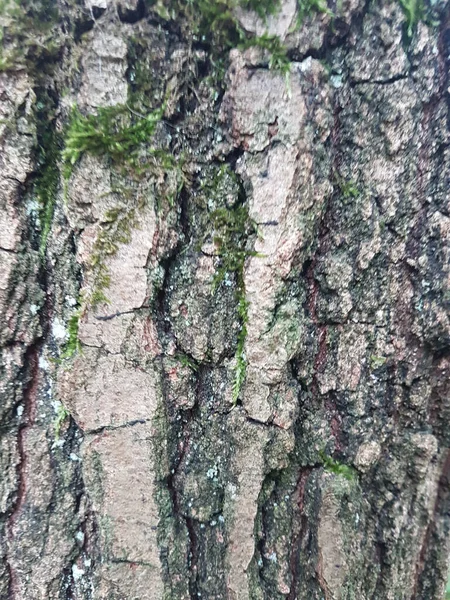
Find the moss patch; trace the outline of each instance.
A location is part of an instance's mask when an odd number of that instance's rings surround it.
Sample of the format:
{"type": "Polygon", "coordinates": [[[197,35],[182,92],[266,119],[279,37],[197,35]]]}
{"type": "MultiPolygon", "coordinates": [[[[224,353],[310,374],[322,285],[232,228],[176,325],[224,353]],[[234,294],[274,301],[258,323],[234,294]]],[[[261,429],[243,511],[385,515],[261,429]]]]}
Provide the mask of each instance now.
{"type": "Polygon", "coordinates": [[[210,46],[212,61],[219,71],[223,71],[222,59],[227,50],[236,47],[245,48],[256,46],[266,49],[271,55],[269,62],[269,68],[286,72],[289,68],[290,63],[286,50],[279,37],[266,35],[258,37],[248,34],[240,24],[236,16],[235,10],[240,7],[246,10],[253,10],[263,21],[280,10],[280,0],[173,0],[169,2],[159,0],[153,8],[162,19],[185,23],[186,28],[182,33],[210,46]]]}
{"type": "Polygon", "coordinates": [[[53,424],[54,428],[55,440],[58,441],[60,437],[61,428],[66,419],[70,418],[70,412],[66,409],[62,403],[58,403],[56,409],[56,415],[53,424]]]}
{"type": "Polygon", "coordinates": [[[60,47],[60,36],[55,33],[55,24],[58,19],[57,3],[52,0],[0,0],[0,72],[24,66],[30,67],[43,59],[48,60],[55,57],[60,47]]]}
{"type": "Polygon", "coordinates": [[[417,25],[420,21],[425,19],[425,8],[423,0],[398,0],[401,6],[405,15],[406,21],[406,32],[408,39],[412,38],[415,29],[417,25]]]}
{"type": "Polygon", "coordinates": [[[321,452],[320,455],[321,460],[323,461],[324,469],[326,471],[343,477],[349,481],[354,481],[357,477],[356,471],[350,466],[340,462],[325,454],[325,452],[321,452]]]}
{"type": "MultiPolygon", "coordinates": [[[[246,361],[244,349],[247,335],[248,311],[248,303],[246,299],[244,277],[245,260],[251,256],[257,256],[256,252],[249,247],[249,239],[257,234],[257,225],[249,216],[247,206],[239,201],[230,207],[222,206],[211,211],[209,216],[213,230],[212,238],[216,248],[216,253],[219,258],[219,265],[216,273],[213,278],[213,291],[217,292],[222,284],[230,285],[232,277],[236,287],[236,298],[239,318],[241,324],[237,342],[235,376],[233,387],[233,403],[237,402],[246,374],[246,361]]],[[[235,173],[227,166],[222,166],[210,184],[206,184],[205,188],[211,187],[210,193],[213,204],[215,195],[227,197],[227,191],[231,186],[235,191],[238,186],[235,173]]]]}
{"type": "Polygon", "coordinates": [[[125,163],[132,166],[137,173],[151,159],[163,159],[166,167],[168,162],[172,163],[166,153],[149,145],[155,132],[156,127],[165,112],[163,106],[146,115],[139,115],[127,106],[119,105],[114,107],[100,108],[96,115],[82,115],[77,108],[73,110],[65,138],[65,145],[62,155],[64,163],[64,176],[67,181],[70,177],[74,166],[85,152],[98,156],[108,156],[116,165],[125,163]]]}

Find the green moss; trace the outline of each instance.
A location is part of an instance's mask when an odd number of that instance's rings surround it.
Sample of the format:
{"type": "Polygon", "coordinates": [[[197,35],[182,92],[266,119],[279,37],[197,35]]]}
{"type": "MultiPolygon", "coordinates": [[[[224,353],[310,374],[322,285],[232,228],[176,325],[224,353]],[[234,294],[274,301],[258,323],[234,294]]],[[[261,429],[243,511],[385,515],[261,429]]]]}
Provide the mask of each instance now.
{"type": "Polygon", "coordinates": [[[188,367],[194,371],[198,371],[198,364],[191,358],[185,354],[176,354],[175,359],[179,361],[182,366],[187,367],[188,367]]]}
{"type": "MultiPolygon", "coordinates": [[[[233,404],[237,402],[246,374],[246,361],[244,349],[247,335],[248,311],[248,303],[246,299],[244,276],[244,268],[247,257],[259,255],[254,251],[248,248],[249,237],[257,235],[257,224],[249,217],[247,205],[236,203],[229,208],[222,206],[211,211],[209,216],[213,229],[212,236],[219,259],[219,266],[213,278],[213,292],[217,291],[222,283],[229,280],[230,275],[235,279],[238,314],[241,325],[237,340],[235,377],[233,385],[233,404]]],[[[204,185],[210,196],[210,201],[214,204],[218,197],[230,197],[229,191],[233,190],[236,194],[238,186],[235,173],[230,170],[228,166],[222,166],[210,182],[204,185]]]]}
{"type": "Polygon", "coordinates": [[[232,209],[222,208],[216,210],[211,213],[211,218],[214,229],[214,234],[213,239],[218,249],[218,254],[220,257],[220,267],[213,280],[213,287],[214,292],[220,284],[225,278],[228,273],[235,273],[238,287],[243,287],[243,274],[244,264],[247,257],[257,255],[257,253],[246,248],[246,244],[248,237],[252,234],[256,233],[256,226],[249,217],[247,207],[242,204],[232,209]]]}
{"type": "Polygon", "coordinates": [[[168,158],[167,153],[149,146],[156,128],[164,113],[164,105],[147,115],[139,115],[127,106],[120,105],[112,107],[99,108],[96,115],[82,115],[78,108],[73,109],[69,125],[66,132],[65,145],[62,155],[64,166],[64,176],[67,181],[70,177],[74,166],[85,152],[98,156],[107,156],[116,164],[128,163],[137,170],[145,164],[139,159],[143,158],[145,163],[152,159],[163,158],[167,167],[168,158]]]}
{"type": "Polygon", "coordinates": [[[349,481],[354,481],[357,477],[355,469],[343,463],[339,462],[335,460],[331,457],[327,455],[322,450],[319,454],[324,466],[325,471],[327,471],[343,477],[349,481]]]}
{"type": "Polygon", "coordinates": [[[69,336],[67,341],[62,350],[60,357],[61,360],[69,359],[81,350],[81,345],[78,337],[79,325],[79,320],[81,315],[81,311],[79,308],[72,316],[69,320],[68,325],[68,330],[69,336]]]}
{"type": "Polygon", "coordinates": [[[261,36],[248,39],[241,47],[248,47],[255,46],[266,50],[270,53],[269,66],[270,69],[278,71],[285,75],[290,72],[290,65],[291,63],[287,55],[287,50],[278,36],[265,34],[261,36]]]}
{"type": "Polygon", "coordinates": [[[352,180],[348,180],[341,176],[339,173],[335,172],[334,175],[334,179],[335,183],[344,199],[348,199],[357,198],[360,194],[360,192],[356,185],[352,180]]]}
{"type": "Polygon", "coordinates": [[[401,6],[404,12],[406,20],[406,32],[408,39],[412,38],[414,30],[419,22],[420,21],[425,19],[425,8],[423,0],[399,0],[401,6]]]}
{"type": "MultiPolygon", "coordinates": [[[[138,114],[127,106],[118,106],[99,109],[97,115],[82,115],[78,109],[73,110],[65,138],[65,146],[62,154],[64,179],[67,187],[74,166],[85,152],[98,156],[107,156],[115,168],[129,168],[124,173],[137,179],[150,171],[159,174],[175,168],[177,173],[181,173],[181,167],[168,152],[154,148],[151,144],[156,127],[164,114],[164,105],[145,116],[138,114]]],[[[116,254],[120,245],[130,243],[132,230],[138,226],[137,210],[143,206],[135,206],[125,205],[109,210],[103,218],[100,232],[95,241],[89,264],[89,289],[84,293],[81,304],[81,313],[100,304],[108,303],[106,291],[110,284],[110,274],[105,262],[107,257],[116,254]]],[[[131,203],[133,195],[129,187],[123,186],[115,191],[131,203]]],[[[173,203],[174,195],[178,193],[183,184],[183,177],[172,194],[164,195],[169,203],[173,203]]]]}
{"type": "Polygon", "coordinates": [[[246,376],[247,364],[244,348],[247,335],[248,309],[249,304],[244,295],[246,291],[243,289],[238,291],[238,295],[239,299],[238,304],[238,312],[241,323],[241,327],[239,332],[235,358],[236,358],[235,377],[233,385],[232,394],[233,403],[236,404],[240,394],[246,376]]]}
{"type": "Polygon", "coordinates": [[[53,422],[54,431],[55,435],[55,441],[59,441],[61,428],[66,419],[70,418],[70,412],[66,409],[62,403],[59,403],[56,409],[56,416],[53,422]]]}
{"type": "Polygon", "coordinates": [[[243,8],[248,10],[252,10],[257,13],[260,18],[264,19],[271,15],[275,14],[279,11],[280,7],[280,0],[240,0],[239,5],[243,8]]]}
{"type": "Polygon", "coordinates": [[[382,356],[371,355],[370,358],[370,369],[375,370],[383,366],[386,362],[386,357],[382,356]]]}
{"type": "Polygon", "coordinates": [[[334,17],[334,13],[328,8],[327,0],[298,0],[297,5],[297,26],[300,27],[303,23],[306,16],[316,13],[324,13],[334,17]]]}
{"type": "Polygon", "coordinates": [[[235,13],[236,8],[240,7],[249,10],[253,10],[264,21],[268,16],[276,14],[280,8],[280,0],[173,0],[166,2],[160,0],[153,8],[161,18],[187,24],[185,35],[193,35],[194,39],[209,43],[211,48],[211,62],[220,72],[224,72],[223,65],[223,57],[225,52],[234,47],[246,48],[255,45],[268,50],[271,54],[269,65],[270,69],[281,70],[284,74],[289,68],[289,61],[286,54],[286,50],[278,37],[265,35],[258,38],[247,33],[240,24],[235,13]]]}
{"type": "Polygon", "coordinates": [[[43,60],[47,61],[55,57],[60,46],[60,37],[55,30],[55,24],[58,18],[57,3],[52,0],[0,0],[0,71],[15,69],[26,65],[30,69],[35,65],[43,60]]]}

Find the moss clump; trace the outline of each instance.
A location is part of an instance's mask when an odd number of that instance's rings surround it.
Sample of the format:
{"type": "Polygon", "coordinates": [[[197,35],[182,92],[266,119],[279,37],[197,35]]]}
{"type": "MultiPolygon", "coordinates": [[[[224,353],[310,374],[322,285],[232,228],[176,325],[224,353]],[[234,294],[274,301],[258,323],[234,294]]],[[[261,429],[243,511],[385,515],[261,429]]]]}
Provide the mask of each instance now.
{"type": "Polygon", "coordinates": [[[371,355],[370,358],[370,366],[371,370],[375,370],[381,368],[386,363],[387,359],[383,356],[371,355]]]}
{"type": "Polygon", "coordinates": [[[327,14],[333,18],[334,14],[328,7],[326,0],[298,0],[297,5],[297,27],[300,27],[303,23],[304,19],[309,15],[316,13],[323,13],[327,14]]]}
{"type": "Polygon", "coordinates": [[[273,36],[266,34],[246,40],[248,41],[242,46],[247,47],[255,46],[266,50],[270,53],[269,66],[270,69],[278,71],[285,75],[289,74],[291,63],[287,55],[287,50],[278,36],[273,36]]]}
{"type": "Polygon", "coordinates": [[[325,454],[325,452],[321,452],[320,457],[323,462],[324,467],[325,471],[327,471],[343,477],[349,481],[354,481],[357,477],[355,469],[347,465],[335,460],[331,457],[325,454]]]}
{"type": "Polygon", "coordinates": [[[404,12],[406,20],[406,32],[408,39],[412,38],[413,32],[417,25],[420,21],[425,19],[425,8],[423,0],[399,0],[401,6],[404,12]]]}
{"type": "MultiPolygon", "coordinates": [[[[256,252],[248,248],[248,241],[250,237],[256,235],[257,229],[256,223],[249,217],[247,205],[239,203],[228,208],[224,207],[217,208],[210,213],[210,218],[213,229],[213,239],[219,259],[219,267],[213,279],[213,291],[215,292],[223,282],[227,281],[230,275],[235,279],[238,313],[241,325],[237,342],[235,376],[233,387],[233,403],[236,404],[246,375],[246,361],[244,349],[247,335],[248,311],[248,303],[246,299],[244,277],[244,268],[246,257],[257,256],[256,252]]],[[[222,167],[217,174],[213,181],[213,195],[217,188],[221,188],[224,180],[235,181],[236,175],[227,167],[222,167]]]]}
{"type": "Polygon", "coordinates": [[[53,423],[55,436],[55,440],[58,441],[60,437],[61,428],[66,419],[70,418],[70,412],[66,409],[62,403],[58,403],[56,410],[56,416],[53,423]]]}
{"type": "Polygon", "coordinates": [[[108,268],[105,263],[105,259],[109,256],[116,254],[121,244],[126,244],[130,242],[132,232],[138,225],[136,208],[130,208],[122,207],[109,210],[105,215],[101,230],[94,244],[93,251],[90,260],[91,282],[89,291],[84,294],[83,299],[83,313],[88,307],[93,308],[101,304],[109,303],[108,299],[105,293],[110,284],[110,277],[108,268]]]}
{"type": "Polygon", "coordinates": [[[213,287],[214,291],[225,278],[227,274],[231,273],[235,274],[238,288],[243,288],[244,284],[243,279],[243,272],[245,259],[250,256],[256,256],[257,253],[247,248],[247,241],[249,237],[257,232],[256,224],[250,218],[248,214],[248,208],[244,205],[239,205],[230,209],[224,208],[220,208],[213,211],[210,216],[214,229],[213,240],[217,247],[217,252],[220,259],[220,266],[213,280],[213,287]]]}
{"type": "Polygon", "coordinates": [[[68,325],[68,330],[69,336],[60,356],[61,360],[69,359],[81,350],[81,345],[78,337],[79,325],[79,321],[81,314],[81,312],[79,308],[72,316],[69,320],[68,325]]]}
{"type": "Polygon", "coordinates": [[[341,194],[344,199],[349,199],[356,198],[360,195],[360,191],[356,185],[352,180],[348,180],[341,176],[338,172],[334,172],[334,181],[341,194]]]}
{"type": "Polygon", "coordinates": [[[147,115],[139,115],[131,110],[128,106],[121,105],[112,107],[100,108],[96,115],[82,115],[77,108],[73,110],[65,139],[65,147],[62,153],[65,180],[69,179],[74,166],[85,152],[98,156],[108,156],[114,163],[119,164],[127,163],[138,169],[140,165],[141,152],[145,149],[144,158],[163,158],[168,161],[167,154],[160,150],[148,146],[164,113],[164,105],[147,115]]]}
{"type": "Polygon", "coordinates": [[[223,57],[225,52],[234,47],[246,48],[256,45],[269,51],[272,55],[269,64],[270,69],[279,70],[285,73],[290,64],[286,54],[286,50],[278,37],[265,35],[260,37],[256,37],[247,33],[240,24],[236,14],[236,9],[241,8],[254,11],[260,18],[265,20],[268,16],[276,14],[280,8],[280,0],[172,0],[168,3],[161,0],[152,8],[164,19],[184,23],[186,27],[184,35],[193,36],[194,40],[209,44],[211,49],[211,61],[217,70],[223,71],[223,57]]]}
{"type": "Polygon", "coordinates": [[[52,0],[0,0],[0,71],[14,69],[35,64],[43,59],[48,60],[55,57],[60,47],[60,37],[55,30],[55,24],[58,18],[57,3],[52,0]]]}

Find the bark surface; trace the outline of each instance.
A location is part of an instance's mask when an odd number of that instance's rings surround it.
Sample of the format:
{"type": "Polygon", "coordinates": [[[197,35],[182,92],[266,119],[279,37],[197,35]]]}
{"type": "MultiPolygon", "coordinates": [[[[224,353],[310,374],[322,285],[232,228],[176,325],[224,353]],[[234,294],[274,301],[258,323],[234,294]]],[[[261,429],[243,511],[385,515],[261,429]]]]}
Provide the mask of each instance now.
{"type": "Polygon", "coordinates": [[[297,26],[300,2],[283,0],[280,12],[265,20],[238,7],[233,18],[251,42],[225,44],[233,29],[195,33],[187,10],[139,0],[60,0],[56,3],[28,1],[26,19],[4,12],[5,49],[0,74],[0,463],[0,599],[17,600],[442,600],[447,576],[450,539],[450,344],[448,79],[450,39],[448,2],[433,3],[433,24],[417,22],[409,33],[401,3],[344,0],[326,12],[309,12],[297,26]]]}

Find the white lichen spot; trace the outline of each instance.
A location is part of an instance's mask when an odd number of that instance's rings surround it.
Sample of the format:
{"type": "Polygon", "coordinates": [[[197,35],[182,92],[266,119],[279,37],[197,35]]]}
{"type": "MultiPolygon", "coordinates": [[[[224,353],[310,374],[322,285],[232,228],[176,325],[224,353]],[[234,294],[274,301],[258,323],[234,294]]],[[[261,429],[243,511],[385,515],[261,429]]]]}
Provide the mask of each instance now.
{"type": "Polygon", "coordinates": [[[41,207],[40,203],[35,199],[31,199],[27,204],[26,207],[26,211],[28,215],[30,215],[39,214],[41,207]]]}
{"type": "Polygon", "coordinates": [[[81,579],[85,572],[85,571],[81,569],[75,564],[73,564],[72,567],[72,573],[74,581],[79,581],[77,580],[81,579]]]}
{"type": "Polygon", "coordinates": [[[342,76],[340,75],[331,75],[330,80],[331,85],[335,88],[339,88],[342,87],[343,83],[342,76]]]}
{"type": "Polygon", "coordinates": [[[209,468],[206,474],[207,478],[214,480],[217,480],[218,471],[218,467],[215,463],[213,466],[214,467],[209,468]]]}
{"type": "Polygon", "coordinates": [[[53,322],[52,325],[52,333],[54,338],[58,340],[64,340],[67,338],[68,334],[66,328],[65,328],[63,323],[56,317],[53,322]]]}
{"type": "Polygon", "coordinates": [[[51,403],[55,414],[57,415],[59,414],[63,407],[62,403],[58,400],[56,400],[51,403]]]}
{"type": "Polygon", "coordinates": [[[78,542],[82,545],[84,542],[85,535],[84,535],[83,531],[79,530],[78,532],[77,530],[75,537],[77,541],[78,542]]]}
{"type": "Polygon", "coordinates": [[[50,365],[46,358],[43,356],[39,356],[38,362],[39,368],[45,371],[46,371],[49,369],[50,365]]]}
{"type": "Polygon", "coordinates": [[[236,486],[232,484],[228,484],[228,486],[227,487],[230,493],[230,497],[231,499],[235,499],[236,497],[237,488],[236,486]]]}
{"type": "Polygon", "coordinates": [[[72,307],[76,306],[77,302],[77,300],[71,296],[67,295],[65,296],[65,300],[68,305],[68,306],[72,307]]]}

